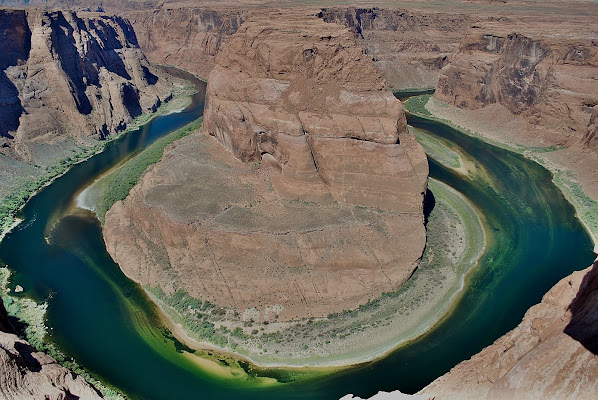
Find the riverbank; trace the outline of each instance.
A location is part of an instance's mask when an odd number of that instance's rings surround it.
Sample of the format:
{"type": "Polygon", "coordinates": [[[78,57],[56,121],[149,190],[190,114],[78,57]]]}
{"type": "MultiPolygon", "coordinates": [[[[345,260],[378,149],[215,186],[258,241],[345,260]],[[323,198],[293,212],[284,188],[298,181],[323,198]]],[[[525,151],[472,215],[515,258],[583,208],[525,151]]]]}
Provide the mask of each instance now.
{"type": "Polygon", "coordinates": [[[0,242],[11,229],[19,225],[16,215],[29,199],[42,189],[67,172],[72,166],[85,161],[97,154],[102,152],[108,144],[120,138],[128,133],[136,130],[159,116],[183,109],[191,102],[190,97],[198,91],[193,84],[187,84],[183,86],[178,86],[173,89],[172,98],[167,102],[161,105],[155,112],[143,114],[132,120],[123,131],[109,136],[104,140],[95,142],[87,147],[75,146],[68,151],[68,156],[57,160],[52,164],[45,167],[43,171],[39,168],[38,175],[32,178],[25,179],[14,184],[15,188],[10,190],[4,197],[0,206],[0,242]]]}
{"type": "Polygon", "coordinates": [[[178,140],[199,130],[204,119],[200,118],[158,140],[139,154],[115,166],[99,177],[91,184],[83,189],[76,197],[76,207],[87,209],[95,213],[103,225],[106,212],[118,201],[124,200],[134,186],[141,179],[147,168],[155,164],[161,159],[166,148],[178,140]]]}
{"type": "Polygon", "coordinates": [[[509,119],[504,110],[497,106],[496,113],[505,117],[489,120],[483,112],[476,110],[464,110],[440,101],[429,95],[423,95],[408,99],[405,103],[406,110],[419,117],[447,124],[465,134],[481,139],[490,144],[521,154],[543,166],[553,174],[553,182],[562,192],[575,209],[578,217],[592,238],[595,244],[598,243],[598,195],[588,189],[589,181],[580,177],[589,166],[581,164],[579,158],[574,155],[583,149],[554,146],[547,146],[533,137],[533,133],[527,132],[521,137],[516,134],[523,129],[516,128],[523,123],[513,118],[509,119]],[[531,145],[522,143],[526,139],[531,145]]]}
{"type": "Polygon", "coordinates": [[[19,296],[17,291],[10,282],[11,273],[8,266],[0,266],[0,294],[4,303],[7,313],[11,317],[17,319],[21,325],[18,329],[19,335],[29,342],[32,346],[55,359],[60,365],[81,376],[89,383],[102,393],[105,399],[110,400],[126,400],[125,396],[118,392],[118,390],[109,386],[96,378],[86,370],[79,366],[75,360],[67,356],[55,347],[52,343],[48,343],[45,339],[48,329],[45,324],[45,318],[47,307],[46,303],[39,304],[28,298],[19,296]]]}
{"type": "MultiPolygon", "coordinates": [[[[162,115],[167,115],[179,112],[186,108],[191,102],[192,95],[199,91],[193,84],[187,83],[173,88],[172,97],[169,101],[162,104],[155,112],[143,114],[131,121],[124,130],[88,147],[79,147],[78,152],[71,150],[74,154],[59,160],[45,168],[46,174],[36,179],[30,179],[20,184],[17,189],[6,196],[0,208],[0,243],[12,229],[20,229],[19,225],[23,220],[15,216],[23,208],[29,199],[64,175],[74,166],[88,160],[94,156],[103,152],[107,145],[140,128],[162,115]]],[[[78,364],[73,358],[66,355],[46,338],[48,331],[45,321],[47,306],[47,302],[38,303],[26,297],[22,287],[10,283],[10,270],[0,261],[0,286],[1,294],[9,315],[18,320],[20,325],[19,334],[36,348],[54,358],[59,364],[81,376],[88,382],[94,385],[106,399],[115,400],[122,400],[127,398],[116,389],[99,380],[92,374],[78,364]]]]}

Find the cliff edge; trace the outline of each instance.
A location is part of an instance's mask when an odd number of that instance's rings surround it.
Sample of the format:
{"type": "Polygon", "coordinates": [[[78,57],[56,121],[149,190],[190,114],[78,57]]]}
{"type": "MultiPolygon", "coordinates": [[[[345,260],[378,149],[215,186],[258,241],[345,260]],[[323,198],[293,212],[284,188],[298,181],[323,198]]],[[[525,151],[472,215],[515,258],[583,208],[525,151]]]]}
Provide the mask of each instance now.
{"type": "Polygon", "coordinates": [[[515,398],[538,399],[593,399],[598,391],[598,294],[598,262],[590,267],[564,278],[545,295],[540,303],[529,309],[521,323],[514,329],[468,360],[461,363],[423,389],[422,394],[434,395],[436,399],[492,399],[515,398]]]}

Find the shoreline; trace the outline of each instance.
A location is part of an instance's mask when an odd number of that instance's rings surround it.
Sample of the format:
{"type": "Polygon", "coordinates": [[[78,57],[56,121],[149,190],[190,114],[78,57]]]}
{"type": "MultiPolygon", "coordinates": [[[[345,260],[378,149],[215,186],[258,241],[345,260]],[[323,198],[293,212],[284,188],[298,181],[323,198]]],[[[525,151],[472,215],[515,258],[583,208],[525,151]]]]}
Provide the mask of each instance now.
{"type": "MultiPolygon", "coordinates": [[[[87,161],[94,156],[101,153],[108,144],[145,125],[169,110],[169,106],[177,101],[179,102],[184,99],[190,104],[190,98],[193,94],[197,93],[197,89],[191,90],[188,86],[180,87],[181,92],[173,96],[171,100],[161,105],[155,112],[151,113],[142,114],[129,122],[124,130],[109,136],[105,141],[98,141],[90,147],[80,147],[81,151],[75,155],[83,157],[74,162],[64,166],[64,170],[53,176],[49,177],[36,189],[28,195],[27,199],[22,202],[12,215],[6,217],[14,219],[8,226],[0,230],[0,244],[8,233],[24,220],[16,218],[16,214],[24,208],[29,200],[50,184],[67,173],[71,168],[80,163],[87,161]]],[[[61,161],[66,160],[64,159],[57,159],[55,163],[47,168],[50,168],[61,165],[61,161]]],[[[8,198],[12,194],[9,194],[3,198],[8,198]]],[[[36,179],[41,180],[43,176],[36,179]]],[[[0,223],[4,222],[0,220],[0,223]]]]}
{"type": "MultiPolygon", "coordinates": [[[[430,96],[423,106],[425,110],[429,115],[415,109],[410,109],[407,100],[405,103],[405,109],[410,113],[421,118],[445,124],[454,129],[466,135],[483,141],[489,144],[514,152],[523,156],[528,159],[537,163],[549,171],[553,176],[552,181],[562,194],[575,210],[577,218],[584,227],[595,245],[598,245],[598,227],[591,225],[587,220],[586,213],[575,197],[570,193],[570,189],[565,182],[561,182],[561,175],[569,173],[576,177],[575,173],[566,167],[552,161],[544,159],[541,155],[547,152],[532,146],[527,146],[517,142],[512,142],[507,139],[501,140],[495,137],[491,137],[487,134],[476,131],[473,126],[469,127],[462,126],[459,122],[455,121],[454,112],[460,112],[465,115],[469,110],[463,110],[430,96]],[[446,109],[448,113],[441,112],[440,108],[446,109]]],[[[595,202],[582,188],[583,194],[595,202]]],[[[568,183],[580,185],[578,181],[568,183]]],[[[470,119],[472,125],[478,122],[470,119]]],[[[464,116],[460,119],[468,117],[464,116]]]]}

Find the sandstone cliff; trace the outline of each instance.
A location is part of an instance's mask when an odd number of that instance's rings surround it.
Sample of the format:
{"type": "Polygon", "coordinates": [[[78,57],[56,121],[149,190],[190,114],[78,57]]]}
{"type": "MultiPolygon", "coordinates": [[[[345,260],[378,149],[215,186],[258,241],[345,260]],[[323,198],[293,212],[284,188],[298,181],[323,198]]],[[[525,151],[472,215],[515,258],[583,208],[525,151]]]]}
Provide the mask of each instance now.
{"type": "Polygon", "coordinates": [[[463,32],[475,21],[480,18],[474,15],[452,14],[444,10],[432,13],[419,10],[366,8],[335,8],[323,8],[319,15],[326,22],[342,23],[352,29],[357,39],[367,50],[367,54],[372,57],[376,68],[384,77],[389,87],[394,90],[424,88],[435,88],[441,70],[448,62],[448,55],[457,51],[463,32]]]}
{"type": "Polygon", "coordinates": [[[135,34],[128,21],[119,17],[87,13],[83,16],[73,12],[61,11],[50,12],[35,9],[19,10],[0,9],[0,144],[0,163],[9,174],[0,173],[4,188],[19,177],[39,175],[42,167],[72,155],[79,147],[90,146],[109,135],[124,129],[127,123],[140,114],[153,111],[172,94],[172,78],[151,66],[139,48],[135,34]]]}
{"type": "Polygon", "coordinates": [[[594,399],[598,390],[598,262],[591,267],[563,279],[544,296],[542,302],[528,310],[522,322],[514,329],[470,359],[459,364],[448,373],[435,381],[423,390],[423,394],[433,395],[437,399],[494,399],[515,398],[538,399],[594,399]]]}
{"type": "Polygon", "coordinates": [[[215,8],[180,7],[172,6],[166,3],[151,11],[129,12],[127,15],[135,29],[141,47],[147,57],[154,62],[173,65],[191,72],[206,79],[214,65],[214,59],[222,45],[240,26],[249,10],[236,8],[215,8]]]}
{"type": "Polygon", "coordinates": [[[545,139],[547,146],[559,144],[572,145],[584,140],[587,144],[591,143],[595,130],[595,110],[598,103],[598,38],[591,33],[580,35],[575,34],[550,31],[533,32],[528,35],[517,33],[504,34],[504,27],[481,27],[465,37],[458,52],[450,58],[450,64],[442,71],[435,96],[439,99],[465,109],[478,109],[494,104],[500,104],[526,122],[539,128],[537,134],[545,139]]]}
{"type": "Polygon", "coordinates": [[[425,242],[422,208],[428,170],[424,151],[407,130],[401,103],[385,90],[383,81],[349,30],[339,25],[329,24],[299,12],[282,14],[271,11],[266,18],[249,19],[219,53],[208,83],[203,131],[210,136],[197,134],[179,142],[143,180],[123,203],[117,203],[107,214],[104,233],[107,249],[128,276],[144,285],[159,287],[169,295],[179,288],[195,297],[231,308],[226,316],[240,315],[239,319],[271,322],[321,316],[353,308],[398,287],[409,278],[421,256],[425,242]]]}
{"type": "Polygon", "coordinates": [[[7,400],[21,400],[38,399],[57,400],[80,399],[99,399],[103,398],[96,389],[81,377],[76,375],[67,369],[61,366],[51,357],[38,351],[25,341],[16,336],[9,322],[2,300],[0,298],[0,396],[7,400]]]}

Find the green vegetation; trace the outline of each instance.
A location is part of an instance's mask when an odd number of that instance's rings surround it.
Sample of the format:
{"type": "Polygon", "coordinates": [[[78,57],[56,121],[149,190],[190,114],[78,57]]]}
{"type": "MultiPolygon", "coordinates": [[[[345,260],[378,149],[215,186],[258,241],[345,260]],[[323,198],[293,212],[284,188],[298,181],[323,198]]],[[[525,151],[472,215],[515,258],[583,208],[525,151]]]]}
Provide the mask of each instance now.
{"type": "Polygon", "coordinates": [[[462,165],[462,161],[460,156],[449,148],[449,144],[441,142],[441,139],[437,139],[414,128],[410,128],[417,140],[424,148],[426,154],[449,168],[456,169],[460,168],[462,165]]]}
{"type": "Polygon", "coordinates": [[[592,237],[594,241],[598,240],[598,203],[585,194],[580,184],[576,182],[570,172],[559,171],[554,176],[553,180],[558,187],[563,191],[566,197],[572,204],[576,210],[578,217],[584,224],[592,237]]]}
{"type": "MultiPolygon", "coordinates": [[[[550,164],[541,155],[563,149],[563,146],[556,145],[545,147],[534,147],[519,145],[511,145],[495,141],[479,134],[471,130],[458,125],[451,121],[433,116],[427,109],[426,105],[431,98],[431,95],[422,95],[413,97],[404,102],[405,109],[409,112],[419,117],[432,121],[440,122],[470,136],[479,138],[489,144],[521,154],[539,163],[539,164],[553,172],[553,181],[558,188],[563,192],[568,200],[574,207],[580,220],[583,223],[595,242],[598,240],[598,203],[589,197],[583,190],[570,171],[557,170],[551,169],[550,164]]],[[[418,141],[421,139],[416,135],[418,141]]],[[[431,155],[436,154],[431,151],[431,155]]]]}
{"type": "Polygon", "coordinates": [[[173,107],[180,107],[188,104],[191,95],[198,91],[193,84],[189,83],[187,86],[173,89],[173,98],[167,103],[162,104],[155,113],[146,113],[139,116],[134,119],[128,124],[126,129],[116,134],[108,136],[105,140],[99,141],[92,146],[88,147],[80,146],[73,150],[73,154],[58,160],[54,163],[45,167],[39,176],[23,178],[19,184],[6,196],[2,200],[0,204],[0,233],[8,229],[15,221],[15,217],[18,211],[27,201],[32,196],[39,190],[53,180],[66,172],[69,168],[78,163],[87,159],[103,150],[107,144],[136,129],[149,122],[153,119],[162,114],[169,111],[173,107]]]}
{"type": "Polygon", "coordinates": [[[1,296],[9,316],[16,318],[25,325],[24,331],[20,333],[32,346],[54,358],[59,364],[81,376],[88,382],[94,385],[102,394],[107,400],[124,400],[125,396],[103,383],[78,364],[74,359],[69,358],[59,350],[51,343],[46,340],[46,335],[47,331],[44,322],[47,304],[38,304],[34,301],[25,297],[9,295],[9,290],[10,270],[5,267],[0,267],[0,282],[1,296]]]}
{"type": "Polygon", "coordinates": [[[31,178],[23,180],[11,193],[4,198],[0,204],[0,232],[9,228],[15,220],[15,216],[18,211],[26,202],[29,198],[50,181],[66,172],[73,165],[86,159],[102,150],[107,142],[101,142],[89,148],[80,148],[80,151],[71,156],[61,159],[51,166],[47,166],[41,176],[37,178],[31,178]]]}
{"type": "Polygon", "coordinates": [[[188,334],[195,339],[202,341],[207,341],[223,348],[227,347],[229,334],[238,338],[244,337],[241,327],[231,332],[225,327],[216,328],[215,324],[210,319],[224,314],[224,309],[216,306],[207,301],[204,302],[189,295],[183,289],[177,289],[173,295],[167,295],[159,288],[153,288],[146,285],[145,289],[156,297],[160,302],[164,304],[167,312],[175,321],[180,323],[188,334]]]}
{"type": "Polygon", "coordinates": [[[428,94],[424,95],[412,97],[405,101],[404,104],[406,110],[411,113],[420,116],[432,116],[432,114],[428,111],[426,107],[425,107],[432,95],[428,94]]]}
{"type": "Polygon", "coordinates": [[[173,132],[157,141],[142,152],[127,162],[121,167],[106,175],[94,184],[94,190],[100,193],[96,207],[96,211],[100,220],[103,222],[106,212],[118,201],[124,200],[131,190],[137,183],[144,174],[147,168],[160,160],[166,147],[178,140],[196,131],[201,126],[203,118],[199,118],[184,127],[173,132]]]}

